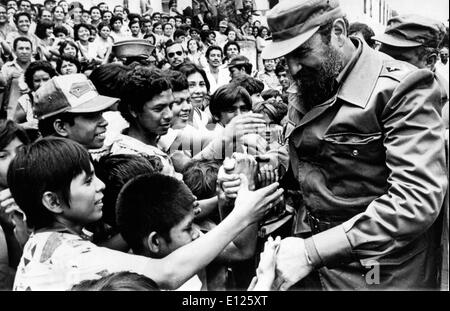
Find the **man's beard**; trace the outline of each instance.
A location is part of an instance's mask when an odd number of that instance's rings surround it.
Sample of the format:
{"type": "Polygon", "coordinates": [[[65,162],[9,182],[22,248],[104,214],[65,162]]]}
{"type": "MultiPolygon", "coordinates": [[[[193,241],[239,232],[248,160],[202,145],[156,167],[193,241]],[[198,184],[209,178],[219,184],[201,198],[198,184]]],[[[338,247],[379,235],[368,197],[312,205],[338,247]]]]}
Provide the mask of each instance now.
{"type": "Polygon", "coordinates": [[[309,110],[316,106],[321,104],[332,97],[336,91],[335,87],[336,83],[336,78],[344,67],[342,56],[338,51],[331,47],[328,47],[328,51],[325,52],[326,60],[318,70],[305,67],[302,68],[300,72],[295,75],[295,80],[299,88],[299,99],[306,109],[309,110]]]}

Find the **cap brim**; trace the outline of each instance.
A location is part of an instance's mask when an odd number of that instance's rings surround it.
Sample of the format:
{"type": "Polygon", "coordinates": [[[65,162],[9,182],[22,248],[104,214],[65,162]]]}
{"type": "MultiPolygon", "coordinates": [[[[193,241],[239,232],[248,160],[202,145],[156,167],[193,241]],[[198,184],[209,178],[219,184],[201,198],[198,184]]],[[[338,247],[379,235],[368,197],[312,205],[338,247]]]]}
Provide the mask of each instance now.
{"type": "Polygon", "coordinates": [[[414,41],[408,40],[394,36],[384,33],[372,37],[373,40],[380,42],[384,44],[396,47],[417,47],[422,45],[423,44],[414,41]]]}
{"type": "Polygon", "coordinates": [[[65,112],[78,113],[86,113],[97,112],[105,110],[110,107],[116,103],[121,100],[118,98],[109,97],[105,96],[99,95],[98,96],[74,108],[69,109],[65,112]]]}
{"type": "Polygon", "coordinates": [[[284,56],[293,51],[304,43],[316,33],[321,26],[316,27],[311,29],[306,32],[302,33],[297,36],[290,39],[285,40],[281,41],[268,41],[268,43],[264,49],[261,54],[262,59],[273,59],[278,58],[284,56]]]}

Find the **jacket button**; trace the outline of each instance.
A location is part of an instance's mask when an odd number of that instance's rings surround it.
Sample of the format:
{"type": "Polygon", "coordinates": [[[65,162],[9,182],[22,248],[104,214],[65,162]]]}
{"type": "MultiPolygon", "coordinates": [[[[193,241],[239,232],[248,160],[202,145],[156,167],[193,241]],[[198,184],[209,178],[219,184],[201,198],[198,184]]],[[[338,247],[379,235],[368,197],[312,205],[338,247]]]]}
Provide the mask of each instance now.
{"type": "Polygon", "coordinates": [[[352,151],[352,155],[354,156],[358,156],[359,155],[359,151],[355,149],[355,150],[352,151]]]}

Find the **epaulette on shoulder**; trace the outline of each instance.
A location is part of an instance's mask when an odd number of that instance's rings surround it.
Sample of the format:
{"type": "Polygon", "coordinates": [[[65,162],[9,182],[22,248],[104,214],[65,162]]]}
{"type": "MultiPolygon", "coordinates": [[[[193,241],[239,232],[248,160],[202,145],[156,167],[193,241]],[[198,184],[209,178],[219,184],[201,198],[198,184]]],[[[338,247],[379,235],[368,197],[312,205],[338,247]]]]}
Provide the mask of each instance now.
{"type": "Polygon", "coordinates": [[[380,74],[380,77],[387,77],[395,80],[399,82],[415,69],[417,69],[416,67],[408,63],[400,61],[392,60],[384,60],[382,70],[380,74]]]}

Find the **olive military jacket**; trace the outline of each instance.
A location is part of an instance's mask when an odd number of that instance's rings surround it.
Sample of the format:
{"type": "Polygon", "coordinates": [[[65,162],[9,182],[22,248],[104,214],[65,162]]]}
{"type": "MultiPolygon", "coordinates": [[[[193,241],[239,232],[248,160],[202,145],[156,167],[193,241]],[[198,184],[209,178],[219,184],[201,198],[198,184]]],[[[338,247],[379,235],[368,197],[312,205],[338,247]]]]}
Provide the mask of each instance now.
{"type": "Polygon", "coordinates": [[[320,270],[321,281],[324,288],[356,289],[369,288],[365,273],[375,264],[379,265],[381,277],[379,288],[427,288],[435,284],[435,259],[431,254],[435,239],[430,229],[438,217],[447,187],[443,121],[441,117],[440,89],[431,71],[418,69],[408,63],[397,61],[386,55],[373,50],[360,40],[352,39],[358,50],[341,79],[339,88],[335,97],[313,108],[304,115],[289,136],[289,152],[291,169],[299,183],[304,203],[303,212],[298,213],[296,233],[311,230],[315,234],[305,240],[306,249],[313,265],[320,270]]]}

